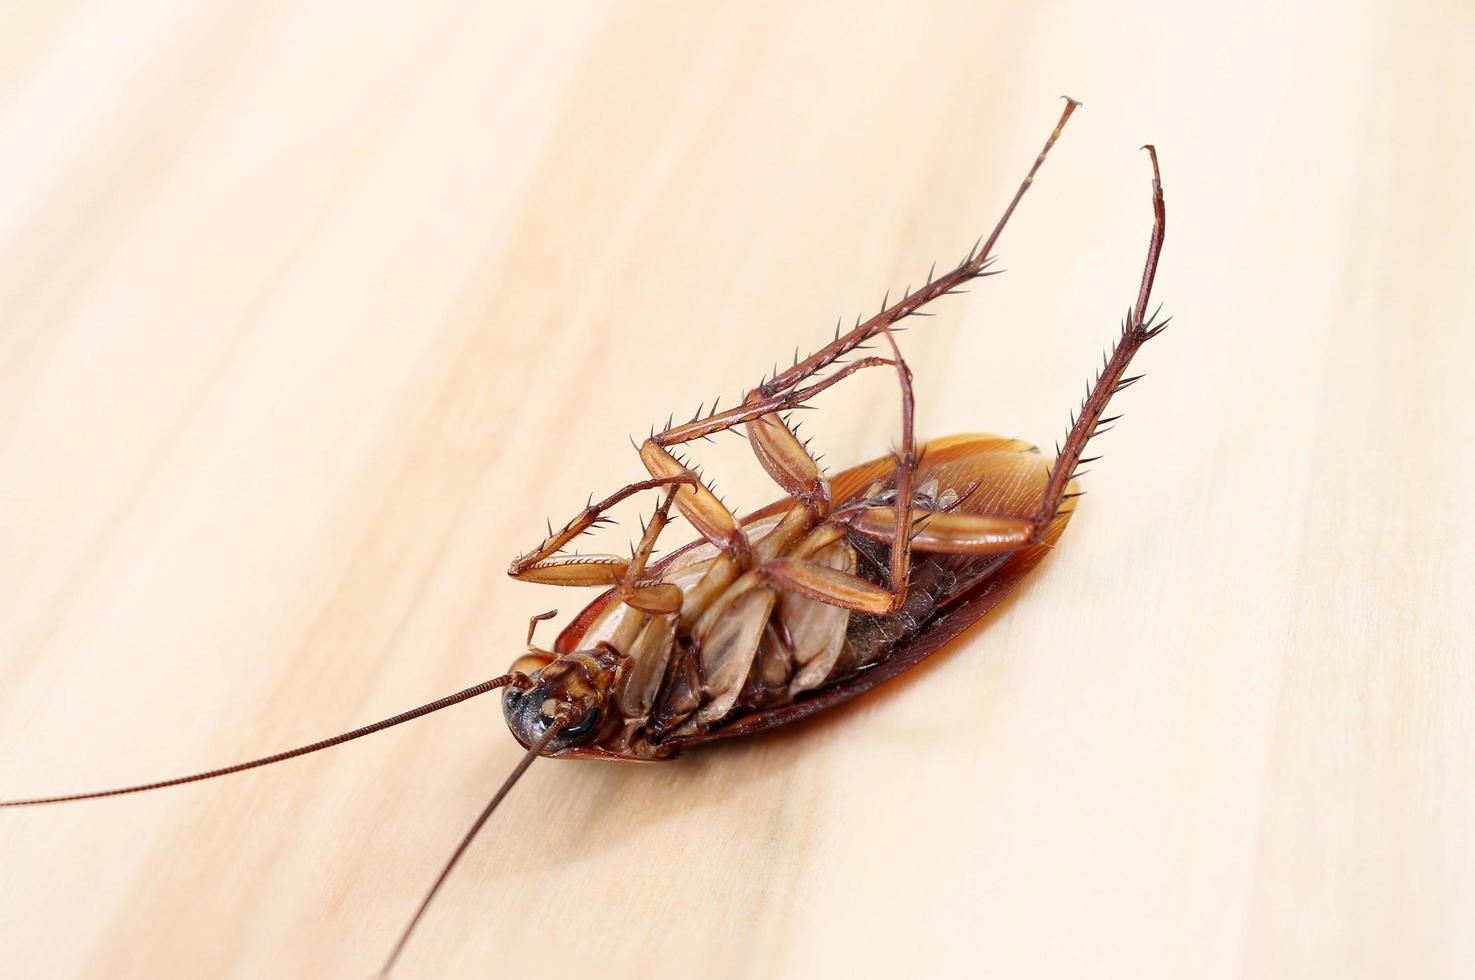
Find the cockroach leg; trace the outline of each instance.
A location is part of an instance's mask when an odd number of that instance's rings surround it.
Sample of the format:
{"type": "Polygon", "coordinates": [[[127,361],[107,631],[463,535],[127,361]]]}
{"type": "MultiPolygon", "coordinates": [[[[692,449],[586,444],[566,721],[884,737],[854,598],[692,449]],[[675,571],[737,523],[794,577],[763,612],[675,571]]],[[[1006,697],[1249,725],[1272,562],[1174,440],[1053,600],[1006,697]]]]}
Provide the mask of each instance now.
{"type": "MultiPolygon", "coordinates": [[[[902,441],[897,460],[895,480],[895,505],[896,522],[899,527],[908,522],[913,498],[913,485],[917,464],[914,430],[914,397],[911,371],[905,362],[892,332],[887,328],[881,332],[892,349],[901,390],[901,415],[902,441]]],[[[911,533],[894,535],[890,557],[891,605],[889,612],[899,609],[904,600],[910,571],[911,533]]]]}
{"type": "Polygon", "coordinates": [[[550,610],[532,616],[529,620],[526,643],[526,652],[514,662],[512,670],[526,674],[532,674],[557,658],[553,651],[541,649],[534,642],[534,636],[539,624],[557,617],[557,610],[550,610]]]}
{"type": "Polygon", "coordinates": [[[644,526],[641,539],[632,553],[632,558],[622,583],[623,587],[632,587],[640,583],[660,535],[669,522],[670,509],[675,499],[679,486],[672,486],[667,492],[664,498],[658,506],[650,522],[644,526]]]}
{"type": "MultiPolygon", "coordinates": [[[[759,462],[779,486],[796,501],[780,522],[756,547],[755,564],[761,564],[782,554],[818,524],[823,524],[831,514],[832,496],[829,483],[821,471],[817,460],[779,413],[773,412],[745,423],[749,442],[759,462]]],[[[896,359],[871,358],[853,367],[893,365],[902,373],[903,395],[905,399],[908,381],[906,367],[898,351],[896,359]]],[[[762,384],[744,399],[745,406],[760,404],[774,395],[762,384]]],[[[840,377],[825,379],[825,386],[835,383],[840,377]]],[[[849,372],[838,372],[839,377],[847,376],[849,372]]]]}
{"type": "Polygon", "coordinates": [[[1070,481],[1076,477],[1085,447],[1098,432],[1105,410],[1113,395],[1134,383],[1138,379],[1124,377],[1126,369],[1141,346],[1165,329],[1168,322],[1155,323],[1148,313],[1151,291],[1165,236],[1165,204],[1155,147],[1145,146],[1151,157],[1154,219],[1144,271],[1135,305],[1122,325],[1121,333],[1106,364],[1092,385],[1050,470],[1039,506],[1032,519],[1034,526],[1033,543],[1042,540],[1064,502],[1079,495],[1066,492],[1070,481]]]}
{"type": "MultiPolygon", "coordinates": [[[[794,407],[804,399],[787,397],[791,389],[825,369],[903,319],[918,313],[921,308],[939,297],[953,293],[968,282],[989,274],[993,248],[1071,116],[1081,103],[1065,96],[1067,104],[1049,137],[994,228],[955,268],[937,278],[931,278],[919,289],[907,293],[898,301],[769,380],[762,388],[771,395],[754,408],[747,405],[672,429],[659,435],[667,437],[664,445],[696,438],[769,413],[794,407]]],[[[880,359],[867,358],[851,363],[837,375],[844,376],[861,367],[885,362],[880,359]]],[[[821,385],[826,387],[841,378],[833,376],[821,385]]]]}
{"type": "MultiPolygon", "coordinates": [[[[1079,103],[1069,97],[1057,123],[993,230],[952,270],[903,295],[901,299],[755,389],[740,406],[655,433],[641,447],[641,456],[653,476],[689,471],[672,456],[667,448],[746,423],[758,459],[781,487],[812,511],[828,510],[827,487],[807,451],[776,414],[798,406],[856,371],[897,361],[878,357],[865,357],[852,362],[806,388],[800,385],[883,332],[890,339],[890,328],[939,297],[953,293],[970,280],[988,275],[994,246],[1079,103]]],[[[676,504],[709,541],[735,554],[740,529],[710,491],[695,487],[682,491],[676,504]]],[[[896,524],[905,520],[910,501],[910,475],[916,464],[906,449],[898,460],[898,483],[905,482],[904,493],[898,493],[896,524]]],[[[904,593],[910,546],[905,540],[893,550],[890,566],[892,581],[904,583],[897,588],[904,593]]],[[[866,608],[894,609],[903,597],[887,592],[884,607],[879,595],[869,597],[866,608]]],[[[804,576],[804,569],[777,567],[775,574],[804,576]]],[[[843,603],[838,593],[832,597],[838,604],[847,604],[852,598],[847,587],[843,603]]],[[[857,579],[852,587],[874,589],[873,584],[857,579]]],[[[905,382],[909,402],[910,377],[905,382]]]]}
{"type": "Polygon", "coordinates": [[[785,557],[766,564],[758,571],[778,588],[823,603],[878,616],[885,615],[900,604],[896,594],[905,599],[905,584],[896,592],[883,588],[856,575],[805,559],[785,557]]]}
{"type": "Polygon", "coordinates": [[[647,441],[661,447],[667,447],[703,438],[773,413],[794,409],[858,371],[873,367],[893,365],[892,359],[879,357],[866,357],[851,362],[819,381],[806,387],[777,389],[770,382],[754,390],[761,396],[755,399],[751,395],[739,406],[698,420],[694,420],[653,434],[647,441]]]}
{"type": "MultiPolygon", "coordinates": [[[[1030,543],[1035,532],[1033,519],[1000,515],[957,513],[914,509],[910,516],[912,552],[961,555],[966,554],[987,555],[1014,551],[1030,543]]],[[[896,513],[891,507],[866,507],[847,519],[847,523],[857,534],[872,540],[891,543],[897,535],[896,513]]]]}
{"type": "Polygon", "coordinates": [[[602,513],[636,493],[651,489],[699,482],[693,473],[661,474],[652,479],[629,484],[597,503],[591,503],[556,533],[552,533],[534,550],[513,560],[509,567],[509,576],[524,581],[567,586],[605,586],[619,584],[629,567],[629,562],[615,557],[571,556],[561,559],[553,558],[563,547],[600,522],[602,513]]]}
{"type": "Polygon", "coordinates": [[[528,626],[526,643],[527,647],[530,652],[540,652],[533,642],[534,636],[537,628],[540,623],[553,619],[557,616],[557,610],[551,610],[531,616],[528,626]]]}
{"type": "Polygon", "coordinates": [[[642,461],[652,476],[682,482],[675,501],[678,509],[706,541],[720,549],[741,568],[749,564],[751,552],[749,541],[732,511],[724,505],[693,470],[652,438],[648,438],[641,446],[639,451],[642,461]]]}
{"type": "Polygon", "coordinates": [[[668,614],[678,612],[682,606],[683,594],[677,586],[666,583],[648,583],[641,581],[657,540],[669,521],[669,512],[680,487],[674,486],[667,490],[665,497],[658,506],[652,519],[644,528],[641,540],[632,553],[632,558],[616,591],[621,600],[631,607],[653,614],[668,614]]]}
{"type": "Polygon", "coordinates": [[[767,445],[754,440],[755,454],[780,487],[800,500],[801,509],[787,516],[783,533],[767,535],[770,546],[805,532],[829,510],[828,485],[819,473],[817,464],[776,413],[798,406],[857,371],[894,362],[886,358],[868,357],[849,364],[814,385],[774,395],[765,394],[766,388],[756,389],[739,407],[654,433],[638,448],[647,470],[657,476],[689,475],[695,482],[679,491],[675,504],[708,542],[723,550],[739,570],[752,566],[754,559],[752,547],[733,513],[700,480],[696,472],[672,453],[670,448],[748,423],[763,423],[762,434],[772,438],[767,445]]]}
{"type": "MultiPolygon", "coordinates": [[[[801,557],[782,557],[764,565],[759,571],[778,587],[822,602],[876,615],[884,615],[899,609],[905,601],[910,572],[911,533],[900,533],[892,535],[889,568],[890,588],[883,588],[858,575],[801,557]]],[[[911,373],[890,330],[881,330],[892,349],[900,388],[902,441],[895,458],[894,484],[895,498],[893,521],[895,526],[910,525],[913,484],[917,463],[914,430],[914,398],[911,373]]]]}
{"type": "MultiPolygon", "coordinates": [[[[759,462],[779,486],[808,510],[817,522],[828,518],[831,508],[831,496],[829,483],[820,470],[816,460],[781,416],[775,412],[745,423],[749,444],[759,462]]],[[[747,397],[750,403],[761,399],[763,392],[756,390],[747,397]]]]}

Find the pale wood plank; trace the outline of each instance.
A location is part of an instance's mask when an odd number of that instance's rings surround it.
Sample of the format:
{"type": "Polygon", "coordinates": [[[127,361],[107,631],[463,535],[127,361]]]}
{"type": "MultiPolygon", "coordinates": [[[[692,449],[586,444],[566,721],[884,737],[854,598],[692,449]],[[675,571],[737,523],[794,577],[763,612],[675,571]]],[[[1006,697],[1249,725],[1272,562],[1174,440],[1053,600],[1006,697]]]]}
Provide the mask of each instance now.
{"type": "MultiPolygon", "coordinates": [[[[1016,600],[919,675],[824,722],[655,767],[537,765],[452,880],[405,960],[403,976],[789,976],[1466,976],[1475,970],[1475,612],[1475,523],[1463,503],[1475,474],[1467,380],[1475,349],[1472,18],[1466,4],[1154,5],[743,6],[192,3],[19,4],[0,59],[0,796],[89,788],[187,771],[329,735],[497,673],[517,652],[527,614],[580,597],[507,582],[504,564],[553,517],[640,472],[624,435],[750,384],[773,362],[966,248],[1005,202],[1067,91],[1086,102],[1000,247],[1008,271],[907,337],[925,434],[987,428],[1048,444],[1132,294],[1148,230],[1145,139],[1162,149],[1171,223],[1159,290],[1178,324],[1151,347],[1064,545],[1016,600]]],[[[518,754],[490,701],[275,771],[133,799],[2,815],[0,947],[14,976],[357,976],[372,971],[455,841],[518,754]]],[[[833,465],[871,455],[894,437],[894,392],[882,378],[831,398],[811,422],[833,465]]],[[[738,503],[757,506],[769,491],[737,443],[702,451],[738,503]]]]}

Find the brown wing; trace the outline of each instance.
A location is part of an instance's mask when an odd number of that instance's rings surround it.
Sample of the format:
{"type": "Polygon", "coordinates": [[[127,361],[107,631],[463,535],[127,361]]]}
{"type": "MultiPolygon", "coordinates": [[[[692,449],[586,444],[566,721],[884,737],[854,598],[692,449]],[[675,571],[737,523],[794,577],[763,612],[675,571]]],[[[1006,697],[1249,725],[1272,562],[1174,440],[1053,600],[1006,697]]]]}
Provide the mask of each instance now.
{"type": "MultiPolygon", "coordinates": [[[[920,487],[935,478],[941,487],[953,487],[960,494],[976,483],[979,491],[959,509],[973,513],[994,513],[1019,516],[1031,514],[1044,486],[1045,466],[1036,447],[1024,441],[986,433],[968,433],[934,439],[924,445],[914,486],[920,487]]],[[[896,465],[890,457],[881,457],[852,466],[829,477],[833,505],[836,509],[862,500],[874,485],[888,486],[896,465]]],[[[790,506],[793,501],[783,497],[743,518],[744,525],[771,516],[790,506]]]]}
{"type": "MultiPolygon", "coordinates": [[[[925,445],[914,484],[917,491],[929,495],[942,506],[949,506],[952,500],[961,499],[955,506],[958,512],[1016,517],[1030,517],[1038,507],[1047,477],[1046,464],[1036,448],[1027,442],[979,432],[934,439],[925,445]]],[[[836,475],[831,482],[835,508],[862,502],[879,487],[889,487],[895,464],[890,458],[870,461],[836,475]]],[[[914,575],[958,573],[970,579],[980,570],[995,567],[974,556],[927,553],[924,562],[932,568],[924,570],[922,556],[914,551],[914,575]]]]}
{"type": "MultiPolygon", "coordinates": [[[[919,490],[936,480],[939,495],[948,488],[961,496],[971,489],[975,491],[958,509],[964,512],[1027,516],[1037,505],[1045,482],[1045,465],[1035,447],[1025,442],[990,434],[977,433],[950,436],[932,440],[924,445],[914,484],[919,490]]],[[[872,486],[889,484],[895,465],[890,458],[881,458],[847,469],[831,478],[832,498],[836,508],[862,500],[872,486]]]]}

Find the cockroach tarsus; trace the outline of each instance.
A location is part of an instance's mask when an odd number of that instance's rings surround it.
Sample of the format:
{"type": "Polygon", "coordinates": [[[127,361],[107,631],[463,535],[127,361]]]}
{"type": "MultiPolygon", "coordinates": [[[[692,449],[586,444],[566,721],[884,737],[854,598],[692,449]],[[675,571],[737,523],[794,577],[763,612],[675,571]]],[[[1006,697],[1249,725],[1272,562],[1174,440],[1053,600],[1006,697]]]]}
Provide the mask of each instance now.
{"type": "Polygon", "coordinates": [[[518,580],[605,590],[566,626],[549,650],[534,644],[535,629],[555,612],[531,617],[526,650],[508,673],[376,723],[285,752],[207,772],[114,790],[3,802],[11,808],[135,793],[240,772],[339,745],[500,688],[508,727],[527,751],[452,854],[383,964],[387,974],[454,866],[518,778],[539,756],[665,761],[694,745],[769,729],[827,709],[906,671],[975,622],[1026,576],[1058,538],[1073,511],[1086,445],[1116,420],[1104,414],[1113,395],[1139,380],[1125,373],[1137,350],[1168,325],[1147,312],[1165,232],[1165,210],[1157,154],[1150,144],[1154,221],[1138,295],[1050,466],[1025,442],[978,434],[915,442],[913,378],[894,336],[897,324],[972,280],[992,274],[993,247],[1079,103],[1068,98],[1060,118],[993,230],[957,266],[889,304],[815,352],[760,382],[735,405],[653,431],[636,449],[649,475],[589,504],[508,568],[518,580]],[[839,382],[870,367],[888,370],[897,379],[902,437],[894,454],[827,476],[784,417],[839,382]],[[741,519],[722,502],[679,447],[740,426],[763,468],[785,496],[741,519]],[[566,555],[569,543],[606,523],[609,508],[651,490],[659,501],[628,557],[566,555]],[[698,539],[655,562],[651,557],[675,510],[697,530],[698,539]]]}

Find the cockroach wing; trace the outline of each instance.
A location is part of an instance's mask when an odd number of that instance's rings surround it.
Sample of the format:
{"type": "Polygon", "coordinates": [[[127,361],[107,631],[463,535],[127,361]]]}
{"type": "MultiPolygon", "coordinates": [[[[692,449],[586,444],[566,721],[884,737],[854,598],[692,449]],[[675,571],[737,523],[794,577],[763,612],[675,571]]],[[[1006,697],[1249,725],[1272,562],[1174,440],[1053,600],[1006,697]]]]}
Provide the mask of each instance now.
{"type": "MultiPolygon", "coordinates": [[[[1029,516],[1038,505],[1045,478],[1045,466],[1035,446],[1023,441],[985,433],[972,433],[934,439],[923,446],[913,486],[920,492],[927,493],[940,508],[955,505],[959,512],[996,514],[1006,516],[1029,516]],[[956,498],[947,499],[947,490],[952,490],[956,498]]],[[[885,457],[860,464],[835,475],[831,480],[832,498],[837,508],[866,499],[874,490],[889,487],[896,463],[885,457]]]]}

